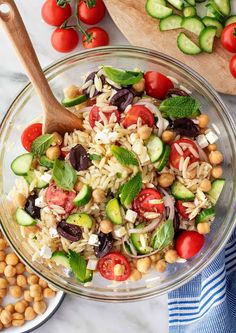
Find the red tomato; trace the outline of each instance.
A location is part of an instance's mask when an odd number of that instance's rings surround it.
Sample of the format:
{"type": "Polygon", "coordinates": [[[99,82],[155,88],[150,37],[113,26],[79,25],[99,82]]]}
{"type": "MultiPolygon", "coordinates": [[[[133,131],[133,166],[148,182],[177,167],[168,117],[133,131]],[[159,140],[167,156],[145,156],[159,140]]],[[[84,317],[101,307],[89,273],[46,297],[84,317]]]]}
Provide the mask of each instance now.
{"type": "Polygon", "coordinates": [[[236,78],[236,55],[235,55],[231,58],[230,63],[230,71],[233,77],[236,78]]]}
{"type": "Polygon", "coordinates": [[[221,35],[221,42],[224,48],[230,52],[235,53],[236,53],[236,23],[233,23],[225,27],[221,35]]]}
{"type": "Polygon", "coordinates": [[[75,49],[78,44],[79,40],[78,34],[75,29],[71,28],[66,29],[62,28],[56,28],[53,32],[51,38],[51,43],[54,49],[59,52],[70,52],[75,49]]]}
{"type": "Polygon", "coordinates": [[[102,258],[98,261],[98,269],[100,273],[105,279],[118,281],[122,281],[127,280],[130,275],[131,271],[130,263],[128,261],[121,253],[115,252],[113,252],[108,254],[102,258]],[[123,274],[117,277],[114,273],[114,268],[116,264],[124,265],[125,269],[125,270],[123,274]]]}
{"type": "Polygon", "coordinates": [[[47,188],[46,195],[46,201],[49,207],[52,207],[52,205],[56,205],[62,207],[65,211],[66,213],[70,213],[74,207],[73,201],[76,196],[76,193],[74,192],[66,191],[61,189],[54,183],[53,183],[47,188]]]}
{"type": "MultiPolygon", "coordinates": [[[[100,111],[98,106],[94,105],[90,112],[89,117],[89,122],[91,127],[93,128],[95,126],[95,122],[101,122],[99,123],[103,124],[103,121],[100,116],[99,113],[100,111]]],[[[121,121],[120,120],[120,114],[118,110],[116,110],[112,112],[104,112],[104,114],[108,121],[109,121],[112,114],[113,113],[115,113],[116,119],[117,117],[117,122],[121,121]]]]}
{"type": "MultiPolygon", "coordinates": [[[[180,139],[171,144],[171,147],[169,159],[170,163],[174,168],[179,169],[179,165],[181,157],[182,157],[179,153],[175,147],[175,142],[176,144],[185,143],[190,144],[194,150],[198,153],[198,149],[196,145],[193,141],[189,139],[183,138],[184,139],[180,139]]],[[[199,160],[199,158],[195,157],[191,152],[189,148],[185,148],[187,149],[183,150],[183,158],[190,157],[190,164],[199,160]]]]}
{"type": "Polygon", "coordinates": [[[89,41],[88,39],[84,34],[83,37],[83,44],[84,48],[93,48],[103,46],[105,46],[109,44],[109,37],[107,33],[104,29],[98,27],[94,27],[89,29],[85,32],[90,35],[89,41]]]}
{"type": "Polygon", "coordinates": [[[21,142],[24,148],[28,151],[32,150],[31,149],[31,146],[34,140],[38,137],[42,135],[42,124],[40,123],[36,123],[27,127],[23,132],[21,136],[21,142]]]}
{"type": "Polygon", "coordinates": [[[79,5],[78,6],[78,15],[80,20],[85,23],[89,25],[93,25],[96,24],[102,20],[105,14],[106,9],[104,4],[102,0],[96,0],[96,4],[93,7],[89,8],[87,2],[85,1],[80,1],[79,5]]]}
{"type": "Polygon", "coordinates": [[[188,259],[192,258],[194,256],[200,251],[203,246],[205,241],[204,236],[195,231],[189,231],[185,230],[187,231],[182,232],[176,241],[176,250],[178,254],[181,258],[188,259]]]}
{"type": "Polygon", "coordinates": [[[146,107],[142,105],[135,105],[131,107],[131,108],[127,113],[124,119],[123,124],[126,128],[132,125],[137,123],[139,117],[140,119],[141,117],[142,123],[143,125],[147,124],[150,128],[151,127],[155,124],[155,120],[153,115],[151,111],[146,107]]]}
{"type": "Polygon", "coordinates": [[[160,73],[153,71],[149,71],[144,74],[145,81],[145,89],[147,94],[152,97],[159,99],[165,99],[166,93],[167,95],[168,90],[174,88],[174,86],[171,80],[164,75],[160,73]]]}
{"type": "Polygon", "coordinates": [[[187,207],[183,206],[183,202],[179,200],[177,200],[176,203],[176,207],[178,211],[178,212],[183,218],[188,220],[189,218],[189,214],[186,213],[186,211],[187,207]]]}
{"type": "Polygon", "coordinates": [[[140,216],[144,218],[144,213],[147,212],[154,212],[162,214],[164,211],[164,203],[157,204],[153,204],[149,202],[152,200],[162,200],[162,196],[157,190],[148,188],[140,191],[137,197],[134,199],[133,204],[133,208],[139,215],[140,216]]]}
{"type": "Polygon", "coordinates": [[[60,6],[57,4],[57,0],[47,0],[43,5],[41,11],[41,15],[44,21],[48,24],[54,26],[61,26],[65,20],[69,18],[71,15],[71,6],[67,3],[66,2],[65,6],[60,6]]]}

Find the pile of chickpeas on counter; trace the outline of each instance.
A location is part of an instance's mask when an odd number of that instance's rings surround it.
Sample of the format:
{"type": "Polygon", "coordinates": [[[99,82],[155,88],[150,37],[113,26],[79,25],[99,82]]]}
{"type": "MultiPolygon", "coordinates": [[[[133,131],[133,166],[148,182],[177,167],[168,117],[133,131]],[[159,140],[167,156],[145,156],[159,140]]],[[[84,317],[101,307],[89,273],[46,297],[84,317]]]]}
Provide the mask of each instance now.
{"type": "Polygon", "coordinates": [[[56,289],[49,285],[43,280],[33,273],[22,263],[14,252],[12,252],[0,231],[0,307],[0,330],[13,326],[14,327],[22,326],[27,321],[33,320],[37,315],[41,315],[46,311],[47,307],[45,300],[56,296],[56,289]],[[5,304],[5,297],[9,295],[16,300],[15,304],[5,304]]]}

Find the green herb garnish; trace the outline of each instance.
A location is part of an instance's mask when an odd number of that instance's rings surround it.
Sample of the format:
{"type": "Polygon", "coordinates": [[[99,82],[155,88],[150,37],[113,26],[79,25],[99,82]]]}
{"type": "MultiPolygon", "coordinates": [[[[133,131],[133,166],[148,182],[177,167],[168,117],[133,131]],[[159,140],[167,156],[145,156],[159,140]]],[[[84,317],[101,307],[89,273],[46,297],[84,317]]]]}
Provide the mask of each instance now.
{"type": "Polygon", "coordinates": [[[111,148],[112,155],[117,159],[119,163],[125,166],[130,165],[138,166],[139,165],[138,161],[133,153],[122,147],[116,146],[117,145],[112,145],[111,148]]]}
{"type": "Polygon", "coordinates": [[[70,267],[76,279],[83,283],[85,281],[86,273],[86,265],[87,267],[86,261],[83,256],[75,252],[70,250],[69,253],[69,261],[70,267]]]}
{"type": "Polygon", "coordinates": [[[89,158],[92,162],[93,160],[96,161],[100,161],[102,159],[101,155],[95,154],[89,154],[89,158]]]}
{"type": "Polygon", "coordinates": [[[37,155],[39,156],[44,155],[46,151],[50,146],[53,140],[53,134],[43,134],[34,140],[31,147],[31,152],[33,155],[37,155]]]}
{"type": "Polygon", "coordinates": [[[161,103],[159,108],[163,116],[167,118],[177,119],[184,118],[194,118],[200,115],[200,111],[201,103],[197,100],[189,96],[174,96],[176,97],[171,97],[167,99],[166,99],[161,103]]]}
{"type": "Polygon", "coordinates": [[[120,189],[120,193],[119,195],[121,204],[125,206],[126,208],[129,207],[129,206],[140,191],[142,186],[142,181],[141,172],[138,172],[135,176],[130,179],[126,184],[122,185],[122,188],[120,189]]]}
{"type": "Polygon", "coordinates": [[[119,69],[118,69],[111,67],[103,67],[104,73],[106,77],[107,77],[116,83],[120,84],[120,85],[125,87],[129,85],[132,85],[140,81],[143,77],[143,73],[139,71],[126,71],[119,69]]]}
{"type": "Polygon", "coordinates": [[[53,168],[53,178],[55,181],[58,187],[62,188],[62,189],[70,191],[74,189],[73,188],[75,184],[77,179],[77,175],[75,170],[70,166],[68,162],[61,160],[57,160],[59,159],[55,160],[53,168]]]}
{"type": "Polygon", "coordinates": [[[160,250],[166,247],[169,243],[173,241],[174,236],[174,232],[173,221],[171,220],[167,220],[167,221],[160,225],[153,235],[152,238],[152,245],[154,249],[158,249],[160,250]]]}

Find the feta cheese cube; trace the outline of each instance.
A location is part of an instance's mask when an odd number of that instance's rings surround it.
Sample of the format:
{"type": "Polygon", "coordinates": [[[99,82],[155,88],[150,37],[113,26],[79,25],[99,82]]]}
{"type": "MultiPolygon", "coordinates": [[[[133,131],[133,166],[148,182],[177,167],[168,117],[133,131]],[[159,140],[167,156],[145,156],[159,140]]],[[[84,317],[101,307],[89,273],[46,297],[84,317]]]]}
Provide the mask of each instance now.
{"type": "Polygon", "coordinates": [[[202,134],[198,136],[197,137],[196,139],[198,144],[202,149],[208,146],[208,142],[205,135],[203,134],[202,134]]]}
{"type": "Polygon", "coordinates": [[[98,259],[89,259],[87,265],[87,269],[92,270],[96,270],[97,264],[98,263],[98,259]]]}
{"type": "Polygon", "coordinates": [[[134,223],[136,219],[138,214],[134,211],[130,209],[128,209],[126,213],[125,218],[128,222],[134,223]]]}
{"type": "Polygon", "coordinates": [[[51,227],[49,230],[50,237],[53,238],[57,238],[59,235],[56,228],[51,227]]]}
{"type": "Polygon", "coordinates": [[[135,142],[132,147],[133,152],[139,155],[142,153],[143,147],[142,143],[138,140],[138,141],[135,142]]]}
{"type": "Polygon", "coordinates": [[[49,183],[52,178],[52,175],[46,172],[40,177],[40,180],[45,181],[47,183],[49,183]]]}
{"type": "Polygon", "coordinates": [[[114,229],[114,235],[119,238],[121,238],[126,234],[126,230],[125,227],[121,226],[123,227],[118,227],[114,229]]]}
{"type": "Polygon", "coordinates": [[[139,155],[139,159],[142,164],[146,163],[146,162],[150,161],[150,158],[147,152],[146,146],[144,150],[143,148],[143,151],[141,155],[139,155]]]}
{"type": "Polygon", "coordinates": [[[168,120],[163,118],[164,127],[163,128],[164,130],[168,127],[169,123],[169,121],[168,120]]]}
{"type": "Polygon", "coordinates": [[[131,144],[134,144],[138,138],[137,134],[135,133],[131,133],[130,136],[130,140],[131,144]]]}
{"type": "Polygon", "coordinates": [[[104,130],[105,131],[101,131],[97,132],[96,136],[95,134],[95,139],[98,143],[109,144],[110,141],[109,138],[108,132],[104,130]]]}
{"type": "Polygon", "coordinates": [[[44,206],[43,197],[39,197],[35,199],[35,206],[40,207],[38,208],[43,208],[44,206]]]}
{"type": "Polygon", "coordinates": [[[214,144],[218,139],[218,137],[216,133],[214,131],[210,130],[209,129],[208,133],[205,134],[206,138],[210,144],[214,144]]]}
{"type": "Polygon", "coordinates": [[[46,259],[50,259],[52,255],[52,253],[51,248],[46,245],[45,245],[41,248],[40,252],[40,256],[46,259]]]}
{"type": "Polygon", "coordinates": [[[118,138],[118,133],[117,132],[113,132],[108,134],[109,140],[111,142],[116,142],[118,138]]]}
{"type": "Polygon", "coordinates": [[[99,241],[98,236],[97,234],[91,234],[88,241],[88,244],[93,246],[97,246],[99,245],[99,241]]]}

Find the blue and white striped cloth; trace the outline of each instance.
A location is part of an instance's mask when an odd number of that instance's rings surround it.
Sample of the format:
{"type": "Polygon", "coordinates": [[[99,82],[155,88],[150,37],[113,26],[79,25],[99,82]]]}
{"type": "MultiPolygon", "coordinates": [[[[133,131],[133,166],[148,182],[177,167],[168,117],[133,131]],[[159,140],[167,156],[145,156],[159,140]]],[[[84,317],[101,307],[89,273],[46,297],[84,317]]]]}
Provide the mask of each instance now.
{"type": "Polygon", "coordinates": [[[200,274],[188,283],[173,292],[169,293],[168,308],[169,306],[169,321],[170,333],[236,333],[236,230],[235,230],[223,252],[200,274]]]}

